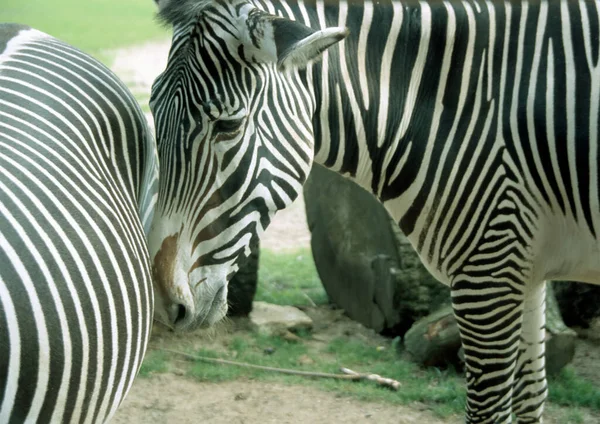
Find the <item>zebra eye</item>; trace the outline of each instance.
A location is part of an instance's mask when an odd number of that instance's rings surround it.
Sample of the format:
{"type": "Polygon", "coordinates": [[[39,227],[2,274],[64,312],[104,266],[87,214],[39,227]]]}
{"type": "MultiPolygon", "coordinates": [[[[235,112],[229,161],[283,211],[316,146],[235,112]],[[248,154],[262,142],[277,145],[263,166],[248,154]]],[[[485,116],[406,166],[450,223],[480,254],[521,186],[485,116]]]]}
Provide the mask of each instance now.
{"type": "Polygon", "coordinates": [[[240,130],[244,122],[243,118],[238,119],[217,120],[214,124],[214,132],[217,134],[229,134],[234,133],[240,130]]]}

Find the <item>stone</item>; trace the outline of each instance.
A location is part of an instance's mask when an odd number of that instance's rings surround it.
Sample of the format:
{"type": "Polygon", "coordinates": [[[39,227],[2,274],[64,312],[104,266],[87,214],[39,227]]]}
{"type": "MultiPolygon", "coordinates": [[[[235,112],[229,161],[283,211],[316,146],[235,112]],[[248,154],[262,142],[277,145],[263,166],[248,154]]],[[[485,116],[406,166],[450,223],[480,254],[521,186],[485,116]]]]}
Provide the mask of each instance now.
{"type": "Polygon", "coordinates": [[[256,331],[268,334],[285,334],[286,331],[296,331],[309,330],[313,327],[313,322],[311,318],[299,309],[292,306],[284,306],[271,304],[260,301],[254,301],[252,311],[249,316],[251,325],[256,331]]]}
{"type": "Polygon", "coordinates": [[[591,321],[588,331],[589,329],[589,333],[587,336],[588,339],[600,342],[600,318],[596,318],[591,321]]]}
{"type": "Polygon", "coordinates": [[[281,334],[278,334],[285,340],[289,342],[296,343],[303,341],[300,337],[288,330],[284,330],[281,334]]]}
{"type": "Polygon", "coordinates": [[[379,201],[371,194],[348,179],[318,165],[314,165],[309,178],[304,187],[304,194],[308,225],[311,232],[311,247],[316,268],[331,303],[344,310],[349,317],[378,332],[390,336],[403,335],[415,321],[429,314],[450,301],[449,289],[433,278],[421,263],[416,253],[379,201]]]}
{"type": "Polygon", "coordinates": [[[564,281],[555,281],[553,284],[559,308],[565,323],[570,327],[579,327],[584,329],[589,328],[592,321],[596,318],[600,317],[600,286],[584,283],[564,281]]]}
{"type": "Polygon", "coordinates": [[[554,376],[559,374],[561,370],[573,360],[575,353],[577,339],[577,335],[572,331],[567,331],[555,334],[548,331],[546,335],[545,356],[546,375],[550,376],[554,376]]]}
{"type": "Polygon", "coordinates": [[[454,364],[457,357],[457,353],[461,345],[459,330],[453,312],[452,307],[447,306],[415,322],[409,331],[404,335],[404,346],[406,351],[414,362],[424,366],[445,366],[450,364],[454,364]]]}

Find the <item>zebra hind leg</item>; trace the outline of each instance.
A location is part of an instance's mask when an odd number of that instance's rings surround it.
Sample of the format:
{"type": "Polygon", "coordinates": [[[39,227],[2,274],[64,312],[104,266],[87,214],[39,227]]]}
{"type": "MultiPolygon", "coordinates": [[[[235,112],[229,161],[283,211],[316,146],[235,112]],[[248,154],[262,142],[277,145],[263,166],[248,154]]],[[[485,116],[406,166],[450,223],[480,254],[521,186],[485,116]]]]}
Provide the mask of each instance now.
{"type": "Polygon", "coordinates": [[[531,291],[526,294],[524,306],[522,331],[513,392],[513,410],[519,423],[541,423],[544,403],[547,395],[547,386],[545,370],[545,314],[546,286],[544,282],[533,287],[531,291]]]}
{"type": "Polygon", "coordinates": [[[455,277],[452,286],[452,300],[454,311],[458,324],[465,356],[467,388],[466,423],[511,423],[514,378],[520,344],[523,315],[523,285],[511,281],[490,279],[483,281],[481,277],[471,277],[463,275],[455,277]]]}

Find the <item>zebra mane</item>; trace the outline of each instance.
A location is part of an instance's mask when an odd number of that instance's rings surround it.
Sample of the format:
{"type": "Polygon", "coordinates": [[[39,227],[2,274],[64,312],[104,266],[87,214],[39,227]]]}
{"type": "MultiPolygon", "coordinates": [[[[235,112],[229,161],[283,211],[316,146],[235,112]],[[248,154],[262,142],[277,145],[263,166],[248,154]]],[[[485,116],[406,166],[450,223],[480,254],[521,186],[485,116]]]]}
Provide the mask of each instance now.
{"type": "Polygon", "coordinates": [[[215,0],[155,0],[159,8],[157,18],[160,23],[167,26],[174,26],[179,24],[188,22],[193,18],[199,15],[203,9],[210,5],[215,0]]]}

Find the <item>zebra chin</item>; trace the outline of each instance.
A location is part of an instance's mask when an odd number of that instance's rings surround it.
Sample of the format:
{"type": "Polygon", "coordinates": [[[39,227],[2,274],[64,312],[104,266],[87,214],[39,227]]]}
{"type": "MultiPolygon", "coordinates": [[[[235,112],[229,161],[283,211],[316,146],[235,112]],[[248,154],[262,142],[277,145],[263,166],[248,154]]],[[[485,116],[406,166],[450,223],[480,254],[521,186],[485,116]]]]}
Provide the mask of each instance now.
{"type": "Polygon", "coordinates": [[[190,272],[190,256],[185,245],[181,243],[180,232],[174,232],[169,235],[164,235],[164,227],[157,225],[153,225],[153,230],[150,234],[149,245],[152,261],[155,308],[154,319],[174,330],[183,332],[212,326],[223,318],[227,312],[227,293],[228,267],[218,268],[223,272],[210,272],[198,267],[198,272],[190,272]]]}
{"type": "Polygon", "coordinates": [[[165,297],[164,293],[156,295],[155,319],[163,324],[176,331],[186,332],[201,328],[207,328],[212,326],[222,320],[226,315],[228,309],[226,284],[223,284],[214,295],[205,294],[200,296],[193,301],[175,296],[169,295],[165,297]]]}

